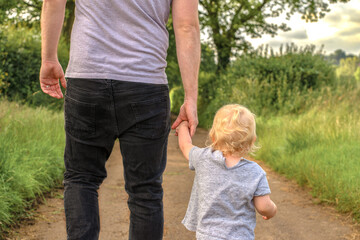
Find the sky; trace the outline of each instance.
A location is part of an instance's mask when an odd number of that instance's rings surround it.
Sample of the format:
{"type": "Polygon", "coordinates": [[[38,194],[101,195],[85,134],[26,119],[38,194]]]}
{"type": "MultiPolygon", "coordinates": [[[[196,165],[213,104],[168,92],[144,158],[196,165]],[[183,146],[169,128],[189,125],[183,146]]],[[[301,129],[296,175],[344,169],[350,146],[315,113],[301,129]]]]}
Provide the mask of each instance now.
{"type": "Polygon", "coordinates": [[[347,3],[341,3],[331,4],[330,7],[331,11],[323,18],[318,21],[319,22],[307,23],[301,19],[301,15],[297,14],[293,15],[289,21],[286,21],[285,18],[279,19],[283,22],[287,22],[291,30],[287,32],[279,31],[277,36],[273,38],[270,36],[263,36],[262,38],[254,39],[248,39],[255,48],[262,44],[268,44],[275,49],[276,51],[281,44],[290,43],[292,42],[299,46],[303,46],[311,44],[315,45],[316,49],[320,49],[321,45],[324,45],[324,50],[327,55],[333,52],[337,49],[343,49],[347,54],[351,53],[356,55],[360,55],[360,0],[352,0],[347,3]]]}

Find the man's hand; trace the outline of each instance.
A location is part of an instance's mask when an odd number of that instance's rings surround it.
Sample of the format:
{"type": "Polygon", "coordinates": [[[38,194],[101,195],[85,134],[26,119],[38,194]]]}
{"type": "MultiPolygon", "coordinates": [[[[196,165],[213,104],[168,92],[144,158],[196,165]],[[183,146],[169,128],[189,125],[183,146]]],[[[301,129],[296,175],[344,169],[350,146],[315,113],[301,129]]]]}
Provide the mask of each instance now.
{"type": "Polygon", "coordinates": [[[60,86],[59,81],[60,79],[61,84],[65,89],[66,87],[66,83],[64,73],[62,68],[59,62],[57,61],[45,61],[44,63],[43,61],[40,71],[40,85],[43,92],[51,96],[51,97],[58,98],[58,99],[63,98],[63,95],[60,86]]]}
{"type": "Polygon", "coordinates": [[[172,129],[176,129],[182,121],[188,121],[190,130],[190,133],[191,137],[195,134],[196,128],[198,124],[197,107],[197,103],[194,101],[185,100],[183,105],[181,106],[179,114],[176,120],[172,126],[172,129]]]}
{"type": "Polygon", "coordinates": [[[41,17],[41,47],[42,65],[40,71],[40,85],[43,92],[55,98],[59,99],[63,97],[59,83],[59,79],[63,87],[66,88],[66,83],[63,70],[58,60],[57,53],[57,49],[65,14],[66,0],[44,0],[43,3],[41,17]]]}

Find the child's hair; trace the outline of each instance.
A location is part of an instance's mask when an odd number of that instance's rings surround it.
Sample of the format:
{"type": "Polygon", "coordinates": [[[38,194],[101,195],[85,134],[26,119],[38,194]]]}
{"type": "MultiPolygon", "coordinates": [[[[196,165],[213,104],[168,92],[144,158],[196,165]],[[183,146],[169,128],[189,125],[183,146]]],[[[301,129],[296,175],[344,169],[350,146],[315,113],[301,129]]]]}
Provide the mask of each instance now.
{"type": "Polygon", "coordinates": [[[257,148],[254,144],[254,140],[256,139],[256,130],[255,115],[249,111],[246,107],[236,104],[230,104],[222,107],[218,110],[214,118],[213,124],[211,129],[209,133],[209,137],[211,142],[210,146],[214,150],[218,150],[222,151],[224,155],[230,155],[241,156],[249,154],[254,152],[257,148]]]}

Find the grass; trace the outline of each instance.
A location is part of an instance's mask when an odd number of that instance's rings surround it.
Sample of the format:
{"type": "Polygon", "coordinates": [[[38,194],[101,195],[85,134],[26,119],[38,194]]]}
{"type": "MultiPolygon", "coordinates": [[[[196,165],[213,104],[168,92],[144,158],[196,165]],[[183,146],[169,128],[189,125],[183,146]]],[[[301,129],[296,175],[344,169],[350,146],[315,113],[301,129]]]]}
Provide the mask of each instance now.
{"type": "Polygon", "coordinates": [[[9,225],[14,223],[25,215],[26,211],[32,204],[35,199],[59,184],[63,176],[64,167],[63,164],[63,152],[65,141],[63,126],[63,117],[62,113],[55,112],[40,108],[35,109],[8,102],[4,100],[0,102],[0,236],[4,233],[9,225]]]}
{"type": "Polygon", "coordinates": [[[334,205],[340,212],[351,213],[354,219],[360,222],[360,108],[358,104],[360,100],[360,89],[352,91],[347,91],[346,95],[335,97],[317,102],[309,111],[297,116],[278,116],[267,119],[263,117],[258,119],[258,137],[261,148],[255,157],[265,161],[277,171],[295,180],[301,185],[309,186],[312,190],[312,194],[322,202],[334,205]]]}

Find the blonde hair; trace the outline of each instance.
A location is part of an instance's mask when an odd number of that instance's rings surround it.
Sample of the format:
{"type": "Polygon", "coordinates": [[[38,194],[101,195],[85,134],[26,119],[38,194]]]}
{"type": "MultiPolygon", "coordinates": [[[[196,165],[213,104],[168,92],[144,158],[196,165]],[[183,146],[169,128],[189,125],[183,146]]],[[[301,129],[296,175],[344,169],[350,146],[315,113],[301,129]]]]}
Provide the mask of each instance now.
{"type": "Polygon", "coordinates": [[[209,133],[209,139],[211,142],[210,146],[214,150],[218,150],[222,151],[224,155],[243,156],[254,152],[257,148],[254,144],[254,140],[256,139],[256,130],[255,115],[249,111],[246,107],[236,104],[230,104],[224,106],[218,110],[214,118],[212,127],[209,133]]]}

